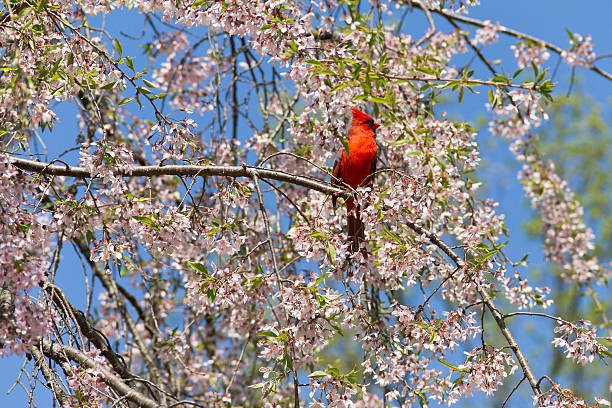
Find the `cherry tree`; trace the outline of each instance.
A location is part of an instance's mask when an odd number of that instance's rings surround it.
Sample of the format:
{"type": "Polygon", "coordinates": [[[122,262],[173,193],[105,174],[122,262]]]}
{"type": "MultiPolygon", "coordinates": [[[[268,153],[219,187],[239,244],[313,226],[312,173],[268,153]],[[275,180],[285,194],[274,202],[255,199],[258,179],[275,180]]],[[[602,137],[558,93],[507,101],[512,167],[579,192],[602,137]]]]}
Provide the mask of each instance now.
{"type": "Polygon", "coordinates": [[[0,133],[2,137],[0,199],[0,355],[29,359],[17,381],[29,392],[37,385],[47,387],[60,406],[452,406],[475,394],[493,395],[505,405],[528,394],[536,407],[610,406],[608,395],[579,395],[547,372],[545,364],[528,356],[518,320],[554,322],[547,348],[589,368],[609,364],[610,326],[602,297],[611,269],[594,255],[595,233],[586,225],[581,202],[538,147],[538,129],[547,118],[556,83],[549,68],[559,63],[612,80],[612,74],[601,68],[588,34],[568,32],[568,45],[556,45],[493,22],[469,17],[477,1],[185,1],[79,1],[5,1],[0,16],[0,133]],[[449,119],[440,108],[445,100],[460,105],[468,93],[478,98],[492,134],[504,140],[522,167],[518,175],[527,198],[541,220],[544,258],[558,268],[563,283],[585,289],[598,320],[569,320],[548,312],[556,294],[532,276],[527,259],[512,259],[503,248],[512,240],[497,205],[474,174],[482,158],[475,124],[449,119]],[[355,190],[330,184],[330,164],[344,147],[350,107],[366,110],[383,125],[377,131],[380,158],[373,185],[355,190]],[[331,196],[359,201],[366,234],[360,251],[352,251],[345,232],[346,210],[331,208],[331,196]],[[513,59],[494,63],[489,54],[502,36],[513,39],[513,59]],[[113,29],[113,20],[126,13],[134,26],[113,29]],[[426,31],[418,34],[408,22],[425,21],[426,31]],[[84,292],[76,293],[68,281],[78,281],[84,292]]]}

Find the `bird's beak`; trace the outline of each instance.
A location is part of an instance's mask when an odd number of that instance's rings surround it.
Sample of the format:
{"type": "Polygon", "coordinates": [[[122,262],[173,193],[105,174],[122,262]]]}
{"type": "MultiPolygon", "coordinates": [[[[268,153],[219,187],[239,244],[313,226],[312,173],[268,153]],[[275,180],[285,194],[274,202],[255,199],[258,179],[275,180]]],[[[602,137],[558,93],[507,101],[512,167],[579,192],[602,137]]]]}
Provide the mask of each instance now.
{"type": "Polygon", "coordinates": [[[376,122],[374,122],[373,127],[374,130],[378,129],[381,126],[380,123],[376,122]]]}

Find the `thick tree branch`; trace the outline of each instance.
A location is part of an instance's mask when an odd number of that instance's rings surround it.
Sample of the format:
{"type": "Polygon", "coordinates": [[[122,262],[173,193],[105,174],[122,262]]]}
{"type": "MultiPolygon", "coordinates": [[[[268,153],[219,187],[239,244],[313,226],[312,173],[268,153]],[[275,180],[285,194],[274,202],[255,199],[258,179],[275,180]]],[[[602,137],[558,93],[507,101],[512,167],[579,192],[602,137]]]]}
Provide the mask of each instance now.
{"type": "MultiPolygon", "coordinates": [[[[305,176],[300,176],[280,171],[251,166],[225,166],[207,165],[203,166],[191,165],[169,165],[167,166],[136,166],[129,170],[117,169],[116,174],[126,177],[147,177],[168,175],[183,176],[215,176],[257,178],[285,182],[305,187],[323,193],[346,197],[350,195],[346,190],[334,187],[325,181],[305,176]]],[[[25,170],[47,175],[66,176],[83,179],[95,178],[96,174],[83,167],[65,164],[61,165],[11,157],[10,161],[15,167],[25,170]]]]}
{"type": "Polygon", "coordinates": [[[125,383],[120,377],[116,375],[108,369],[103,367],[92,358],[81,351],[70,346],[54,343],[47,339],[42,339],[40,343],[43,353],[49,358],[58,362],[62,362],[68,360],[76,362],[82,367],[94,370],[100,373],[105,383],[115,391],[126,399],[136,404],[140,407],[145,407],[156,408],[161,407],[159,403],[138,392],[125,383]]]}
{"type": "Polygon", "coordinates": [[[114,370],[124,379],[128,379],[133,378],[121,356],[115,353],[112,349],[107,338],[95,328],[91,326],[83,312],[77,309],[70,303],[61,289],[53,284],[46,283],[43,288],[47,294],[51,297],[54,303],[59,310],[66,314],[68,318],[73,319],[78,326],[80,331],[101,353],[109,362],[114,370]]]}
{"type": "Polygon", "coordinates": [[[57,380],[55,371],[51,368],[48,362],[46,361],[45,356],[38,348],[32,348],[31,352],[34,358],[35,363],[40,369],[47,382],[47,386],[49,387],[53,394],[56,400],[59,402],[60,406],[69,406],[70,402],[69,397],[64,391],[57,380]]]}

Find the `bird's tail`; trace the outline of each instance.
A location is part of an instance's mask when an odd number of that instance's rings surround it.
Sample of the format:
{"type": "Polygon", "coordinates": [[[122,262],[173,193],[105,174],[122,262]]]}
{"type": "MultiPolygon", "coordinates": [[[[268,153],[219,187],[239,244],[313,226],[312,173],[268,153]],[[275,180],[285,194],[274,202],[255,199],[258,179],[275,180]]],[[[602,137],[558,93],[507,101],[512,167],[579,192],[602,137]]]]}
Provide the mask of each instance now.
{"type": "Polygon", "coordinates": [[[350,243],[350,251],[354,253],[355,252],[359,251],[360,243],[365,240],[364,229],[364,225],[360,217],[360,209],[359,205],[355,205],[354,200],[350,199],[346,200],[347,213],[348,235],[350,243]]]}

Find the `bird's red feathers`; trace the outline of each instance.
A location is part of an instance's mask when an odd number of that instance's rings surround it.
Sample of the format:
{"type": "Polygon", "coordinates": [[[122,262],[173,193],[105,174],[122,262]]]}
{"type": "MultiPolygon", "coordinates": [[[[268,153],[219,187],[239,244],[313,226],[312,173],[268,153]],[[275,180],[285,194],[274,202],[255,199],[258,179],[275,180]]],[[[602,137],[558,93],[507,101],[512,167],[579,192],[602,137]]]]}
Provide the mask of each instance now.
{"type": "MultiPolygon", "coordinates": [[[[352,122],[348,134],[347,142],[348,152],[342,148],[340,158],[335,161],[332,176],[332,184],[337,185],[345,184],[354,189],[373,182],[371,175],[375,172],[377,157],[377,147],[375,137],[375,130],[381,126],[365,113],[353,108],[352,113],[352,122]]],[[[353,199],[349,198],[346,202],[348,217],[348,234],[352,242],[351,247],[353,251],[358,250],[360,241],[363,237],[363,224],[360,218],[360,207],[356,206],[353,199]]],[[[332,200],[334,206],[336,201],[334,196],[332,200]]]]}

